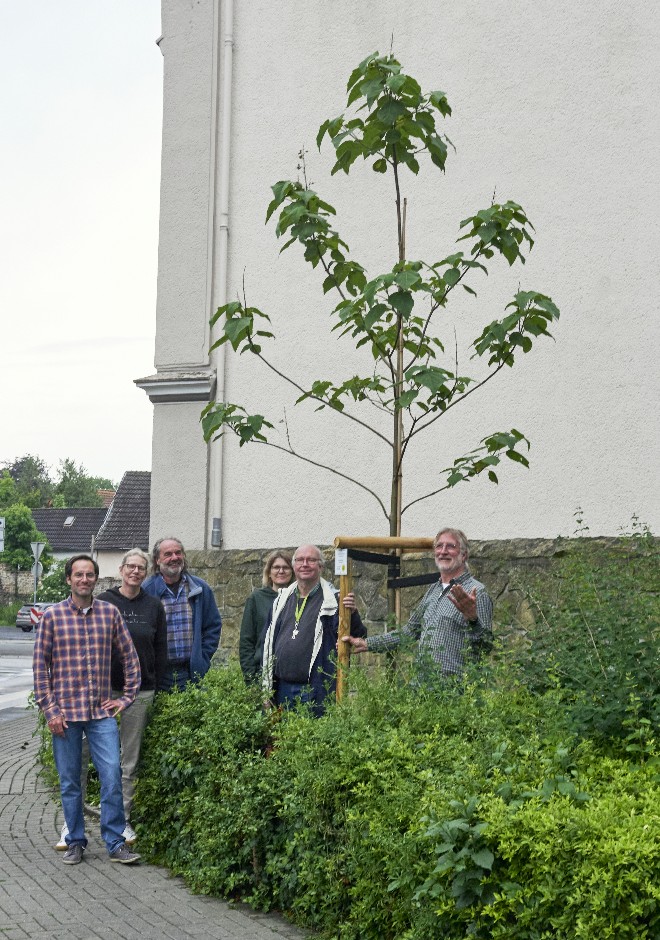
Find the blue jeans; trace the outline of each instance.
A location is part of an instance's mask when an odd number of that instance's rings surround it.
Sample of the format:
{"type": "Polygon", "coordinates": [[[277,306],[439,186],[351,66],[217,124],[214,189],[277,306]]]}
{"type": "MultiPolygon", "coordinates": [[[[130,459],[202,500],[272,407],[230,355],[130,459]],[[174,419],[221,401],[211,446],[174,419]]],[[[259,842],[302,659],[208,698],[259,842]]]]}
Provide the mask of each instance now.
{"type": "Polygon", "coordinates": [[[293,707],[296,703],[313,704],[314,702],[313,691],[308,683],[292,683],[279,679],[277,683],[276,694],[276,704],[288,707],[293,707]]]}
{"type": "Polygon", "coordinates": [[[124,843],[123,832],[126,824],[123,806],[120,761],[119,733],[117,723],[113,717],[84,721],[69,721],[63,736],[53,735],[52,739],[55,764],[59,775],[62,806],[69,833],[66,839],[68,845],[79,843],[85,848],[87,844],[84,831],[83,800],[81,786],[81,757],[83,731],[88,739],[91,757],[99,777],[101,789],[101,833],[109,854],[124,843]]]}
{"type": "Polygon", "coordinates": [[[159,691],[171,691],[175,688],[180,691],[184,690],[186,686],[192,679],[190,667],[190,663],[168,664],[164,673],[160,680],[159,691]]]}

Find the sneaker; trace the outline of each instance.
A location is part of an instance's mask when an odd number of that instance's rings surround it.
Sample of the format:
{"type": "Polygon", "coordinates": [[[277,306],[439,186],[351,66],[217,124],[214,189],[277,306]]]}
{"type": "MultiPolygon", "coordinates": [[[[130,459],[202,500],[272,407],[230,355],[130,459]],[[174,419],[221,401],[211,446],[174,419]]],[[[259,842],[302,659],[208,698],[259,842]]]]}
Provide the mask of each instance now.
{"type": "Polygon", "coordinates": [[[123,864],[133,864],[139,861],[141,857],[140,855],[131,851],[127,848],[126,844],[123,844],[109,854],[110,862],[117,862],[123,864]]]}
{"type": "Polygon", "coordinates": [[[128,822],[123,832],[123,837],[127,845],[133,845],[137,839],[137,835],[135,831],[128,822]]]}
{"type": "Polygon", "coordinates": [[[73,865],[79,864],[83,859],[84,847],[78,843],[69,845],[62,859],[64,864],[73,865]]]}
{"type": "Polygon", "coordinates": [[[69,833],[68,827],[65,823],[62,828],[61,833],[60,840],[56,843],[55,848],[58,851],[67,851],[68,845],[66,841],[66,837],[69,833]]]}

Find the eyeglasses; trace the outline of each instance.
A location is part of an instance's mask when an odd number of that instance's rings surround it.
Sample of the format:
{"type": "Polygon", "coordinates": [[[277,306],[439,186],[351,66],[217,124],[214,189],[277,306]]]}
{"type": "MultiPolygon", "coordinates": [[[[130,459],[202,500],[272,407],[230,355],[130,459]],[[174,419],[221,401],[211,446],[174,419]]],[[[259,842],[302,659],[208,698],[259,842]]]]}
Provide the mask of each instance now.
{"type": "Polygon", "coordinates": [[[308,564],[312,564],[321,565],[321,559],[314,557],[296,557],[293,561],[294,565],[308,564]]]}
{"type": "Polygon", "coordinates": [[[452,552],[457,551],[459,547],[458,545],[452,542],[438,542],[435,546],[435,550],[446,550],[452,552]]]}
{"type": "Polygon", "coordinates": [[[130,571],[143,572],[147,570],[146,566],[138,564],[126,563],[122,566],[130,571]]]}
{"type": "Polygon", "coordinates": [[[286,572],[291,570],[290,566],[286,565],[273,565],[270,570],[273,571],[286,572]]]}

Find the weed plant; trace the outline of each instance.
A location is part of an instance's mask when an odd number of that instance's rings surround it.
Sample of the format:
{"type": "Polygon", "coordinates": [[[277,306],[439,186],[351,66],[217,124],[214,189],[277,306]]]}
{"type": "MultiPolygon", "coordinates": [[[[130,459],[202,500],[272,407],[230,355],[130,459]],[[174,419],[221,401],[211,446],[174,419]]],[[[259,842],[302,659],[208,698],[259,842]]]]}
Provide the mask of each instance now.
{"type": "Polygon", "coordinates": [[[563,556],[549,573],[525,586],[524,591],[536,621],[518,658],[524,680],[534,692],[543,693],[554,686],[566,691],[576,729],[582,734],[599,738],[603,745],[626,736],[626,724],[631,696],[637,700],[637,714],[657,726],[660,716],[660,570],[657,540],[634,519],[632,532],[607,550],[590,539],[575,539],[566,542],[563,556]]]}
{"type": "Polygon", "coordinates": [[[17,602],[0,606],[0,626],[8,626],[15,627],[16,618],[18,611],[23,604],[23,603],[19,601],[17,602]]]}

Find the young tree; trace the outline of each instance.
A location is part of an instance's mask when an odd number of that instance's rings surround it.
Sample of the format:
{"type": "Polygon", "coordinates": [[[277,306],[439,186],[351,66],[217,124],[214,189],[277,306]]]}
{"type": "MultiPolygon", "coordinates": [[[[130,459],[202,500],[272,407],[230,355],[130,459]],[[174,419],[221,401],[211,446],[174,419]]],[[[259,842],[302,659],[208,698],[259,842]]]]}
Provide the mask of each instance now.
{"type": "Polygon", "coordinates": [[[243,406],[228,402],[211,402],[202,413],[203,434],[207,442],[231,429],[243,445],[254,442],[270,446],[349,480],[374,497],[389,523],[389,535],[400,535],[402,514],[414,504],[484,472],[493,483],[499,482],[495,470],[503,456],[526,467],[529,440],[515,428],[495,431],[445,469],[442,485],[403,502],[403,468],[410,446],[421,433],[431,431],[439,419],[493,379],[503,368],[513,366],[517,354],[531,351],[535,338],[549,336],[548,325],[560,315],[550,297],[535,290],[518,290],[500,318],[489,321],[464,355],[434,332],[434,316],[446,308],[453,292],[459,287],[475,297],[474,278],[489,271],[487,265],[497,254],[514,266],[533,245],[532,226],[521,206],[514,202],[494,203],[461,221],[459,239],[468,245],[433,262],[406,258],[406,203],[401,188],[405,171],[418,174],[423,155],[443,172],[451,143],[436,125],[452,113],[446,95],[440,91],[425,93],[392,55],[372,54],[355,69],[348,80],[347,112],[322,124],[316,137],[319,148],[327,136],[336,150],[332,174],[342,170],[347,174],[357,160],[372,160],[373,171],[390,176],[395,198],[394,265],[386,272],[369,277],[363,265],[349,257],[348,245],[330,224],[336,210],[303,182],[281,181],[274,185],[266,221],[278,212],[276,235],[288,238],[282,250],[297,242],[303,247],[305,260],[324,274],[323,291],[337,294],[333,330],[348,336],[368,355],[364,371],[343,381],[320,377],[306,388],[295,377],[282,372],[262,353],[262,341],[274,337],[265,327],[270,318],[243,298],[220,307],[211,322],[220,325],[222,333],[213,348],[229,342],[235,351],[251,353],[297,392],[296,404],[313,401],[319,409],[330,408],[385,442],[391,456],[391,486],[387,496],[341,470],[294,450],[289,440],[284,444],[266,437],[274,423],[261,414],[249,414],[243,406]],[[467,375],[462,363],[469,354],[477,363],[477,375],[467,375]],[[387,415],[390,430],[384,433],[374,415],[387,415]]]}

